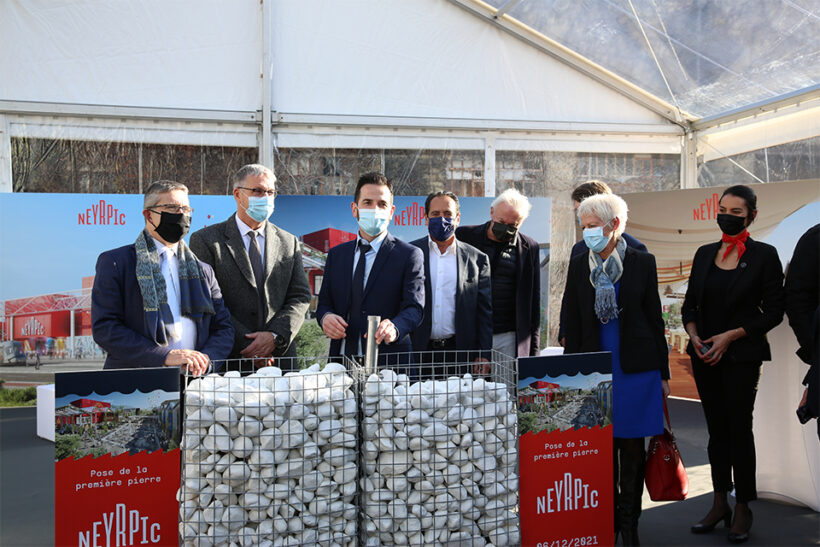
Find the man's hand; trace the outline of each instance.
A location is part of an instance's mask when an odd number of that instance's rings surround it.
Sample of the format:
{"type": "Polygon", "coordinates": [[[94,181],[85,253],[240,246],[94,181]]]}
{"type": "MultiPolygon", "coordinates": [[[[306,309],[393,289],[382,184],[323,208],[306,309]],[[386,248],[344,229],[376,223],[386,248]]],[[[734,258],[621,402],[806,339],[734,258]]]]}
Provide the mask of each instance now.
{"type": "Polygon", "coordinates": [[[474,359],[473,372],[474,375],[489,375],[491,371],[491,366],[489,361],[486,358],[481,357],[474,359]]]}
{"type": "Polygon", "coordinates": [[[344,339],[346,335],[346,328],[348,325],[341,316],[331,313],[327,313],[322,320],[322,328],[324,333],[331,339],[336,340],[344,339]]]}
{"type": "Polygon", "coordinates": [[[276,345],[273,333],[266,331],[259,331],[250,333],[245,335],[246,338],[253,340],[247,347],[239,352],[244,358],[260,357],[271,357],[276,347],[276,345]]]}
{"type": "Polygon", "coordinates": [[[204,374],[208,369],[210,362],[208,355],[202,353],[194,350],[180,349],[175,349],[170,351],[166,358],[164,366],[175,366],[184,367],[196,377],[204,374]]]}
{"type": "Polygon", "coordinates": [[[669,385],[668,380],[662,380],[662,387],[663,397],[666,398],[670,395],[671,391],[669,385]]]}
{"type": "Polygon", "coordinates": [[[398,331],[390,319],[386,319],[382,320],[377,329],[374,337],[377,344],[381,344],[383,341],[389,344],[396,341],[398,337],[398,331]]]}

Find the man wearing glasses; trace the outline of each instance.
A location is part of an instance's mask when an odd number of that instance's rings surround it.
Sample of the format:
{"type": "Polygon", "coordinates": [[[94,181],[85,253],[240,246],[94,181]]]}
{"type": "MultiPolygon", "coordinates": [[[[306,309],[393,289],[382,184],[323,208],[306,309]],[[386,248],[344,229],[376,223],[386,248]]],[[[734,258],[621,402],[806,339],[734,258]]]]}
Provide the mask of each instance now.
{"type": "Polygon", "coordinates": [[[229,355],[233,341],[233,328],[218,285],[211,267],[199,261],[182,239],[190,226],[192,210],[189,205],[187,186],[170,180],[151,183],[144,197],[145,228],[132,244],[102,253],[98,258],[92,294],[91,314],[94,341],[108,353],[104,369],[173,366],[185,368],[194,375],[200,375],[209,370],[212,361],[218,363],[229,355]]]}
{"type": "MultiPolygon", "coordinates": [[[[242,167],[233,177],[233,195],[238,210],[226,221],[206,227],[192,234],[190,246],[199,258],[213,267],[233,322],[235,338],[230,357],[234,359],[253,359],[256,366],[267,364],[272,357],[296,357],[296,349],[293,341],[303,323],[311,298],[310,288],[303,268],[301,248],[297,237],[276,226],[268,220],[274,210],[276,176],[264,165],[252,164],[242,167]]],[[[275,363],[283,369],[292,369],[295,359],[280,359],[275,363]]]]}

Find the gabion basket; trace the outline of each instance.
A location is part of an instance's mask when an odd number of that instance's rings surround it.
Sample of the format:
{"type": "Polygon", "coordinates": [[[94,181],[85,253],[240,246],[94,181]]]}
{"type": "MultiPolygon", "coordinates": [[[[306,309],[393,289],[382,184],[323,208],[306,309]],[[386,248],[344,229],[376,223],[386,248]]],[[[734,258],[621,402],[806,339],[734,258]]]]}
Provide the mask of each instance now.
{"type": "Polygon", "coordinates": [[[182,452],[183,468],[180,492],[180,543],[187,546],[234,545],[297,545],[356,546],[358,534],[358,405],[356,377],[361,377],[358,365],[329,362],[326,358],[276,359],[275,366],[257,367],[249,360],[226,361],[216,368],[227,372],[209,374],[201,378],[186,378],[182,452]]]}
{"type": "Polygon", "coordinates": [[[361,400],[360,502],[361,506],[360,538],[363,545],[445,545],[519,545],[516,361],[494,350],[483,363],[476,364],[476,352],[444,351],[381,355],[378,370],[369,372],[349,361],[361,400]]]}

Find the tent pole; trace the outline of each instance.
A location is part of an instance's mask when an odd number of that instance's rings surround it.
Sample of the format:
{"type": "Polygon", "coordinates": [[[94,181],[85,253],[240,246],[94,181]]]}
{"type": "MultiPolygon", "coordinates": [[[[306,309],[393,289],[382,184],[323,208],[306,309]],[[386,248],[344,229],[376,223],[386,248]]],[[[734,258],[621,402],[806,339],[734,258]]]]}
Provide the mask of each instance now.
{"type": "Polygon", "coordinates": [[[681,151],[681,172],[680,176],[681,182],[681,189],[698,188],[697,173],[697,149],[695,135],[692,131],[688,131],[682,136],[681,151]]]}
{"type": "Polygon", "coordinates": [[[495,133],[489,133],[485,135],[485,148],[484,171],[484,197],[495,197],[496,193],[496,164],[495,141],[495,133]]]}
{"type": "Polygon", "coordinates": [[[0,192],[6,193],[13,192],[12,175],[10,131],[8,129],[7,116],[0,114],[0,192]]]}
{"type": "Polygon", "coordinates": [[[271,42],[271,0],[261,0],[263,28],[262,37],[262,71],[261,76],[262,98],[262,125],[260,149],[260,163],[272,169],[273,165],[272,126],[272,66],[270,46],[271,42]]]}

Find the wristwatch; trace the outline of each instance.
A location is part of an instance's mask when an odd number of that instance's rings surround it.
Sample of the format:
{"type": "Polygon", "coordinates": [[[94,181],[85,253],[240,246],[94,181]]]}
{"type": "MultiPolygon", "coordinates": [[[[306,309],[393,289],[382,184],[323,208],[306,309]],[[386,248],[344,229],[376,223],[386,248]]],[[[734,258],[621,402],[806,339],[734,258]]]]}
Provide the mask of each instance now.
{"type": "Polygon", "coordinates": [[[284,337],[279,334],[275,332],[271,332],[274,338],[274,341],[277,347],[281,347],[285,344],[285,340],[284,337]]]}

